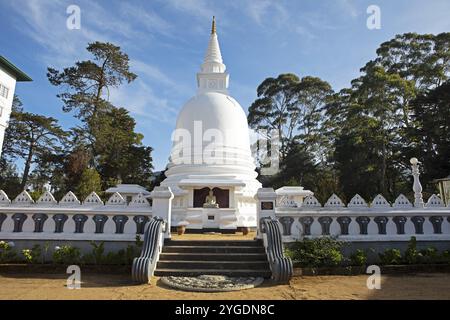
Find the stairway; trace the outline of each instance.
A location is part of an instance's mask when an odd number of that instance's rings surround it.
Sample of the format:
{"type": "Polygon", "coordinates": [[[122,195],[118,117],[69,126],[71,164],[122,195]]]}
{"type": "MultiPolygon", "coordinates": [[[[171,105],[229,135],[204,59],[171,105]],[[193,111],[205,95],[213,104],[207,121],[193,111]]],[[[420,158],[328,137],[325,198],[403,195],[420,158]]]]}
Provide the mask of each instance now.
{"type": "Polygon", "coordinates": [[[271,273],[264,247],[260,240],[246,240],[240,241],[218,240],[209,241],[195,240],[167,240],[164,246],[157,265],[154,276],[188,276],[211,275],[223,275],[235,277],[248,276],[269,278],[271,273]]]}

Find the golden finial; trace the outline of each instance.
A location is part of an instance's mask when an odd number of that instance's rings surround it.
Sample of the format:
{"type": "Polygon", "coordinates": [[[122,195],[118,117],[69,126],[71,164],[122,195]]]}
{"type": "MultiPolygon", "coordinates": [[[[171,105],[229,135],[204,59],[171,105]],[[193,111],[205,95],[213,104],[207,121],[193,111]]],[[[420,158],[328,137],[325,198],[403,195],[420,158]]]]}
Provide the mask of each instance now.
{"type": "Polygon", "coordinates": [[[216,27],[215,16],[213,16],[212,25],[211,34],[215,34],[216,32],[216,27]]]}

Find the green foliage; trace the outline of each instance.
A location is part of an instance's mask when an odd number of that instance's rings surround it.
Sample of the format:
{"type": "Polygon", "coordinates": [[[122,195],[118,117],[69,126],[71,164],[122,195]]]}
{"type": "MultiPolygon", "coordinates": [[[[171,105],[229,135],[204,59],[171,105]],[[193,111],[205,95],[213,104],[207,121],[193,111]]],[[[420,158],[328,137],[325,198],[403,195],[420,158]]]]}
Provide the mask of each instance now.
{"type": "Polygon", "coordinates": [[[417,242],[416,237],[411,237],[410,241],[409,242],[407,250],[405,251],[404,258],[405,262],[409,264],[416,264],[421,262],[422,260],[422,253],[420,253],[417,249],[417,242]]]}
{"type": "Polygon", "coordinates": [[[344,199],[349,199],[357,193],[368,201],[381,192],[391,202],[401,193],[411,194],[408,159],[414,156],[419,157],[423,164],[422,183],[428,193],[436,193],[434,179],[444,177],[450,172],[450,150],[449,145],[450,135],[450,61],[449,57],[450,33],[442,33],[437,35],[405,33],[381,44],[374,59],[366,63],[361,70],[361,75],[352,81],[350,86],[335,94],[325,81],[310,77],[300,78],[293,74],[282,74],[275,78],[266,78],[257,89],[258,97],[249,108],[248,122],[253,129],[273,129],[280,133],[281,145],[280,173],[275,176],[260,178],[263,185],[276,187],[294,183],[300,184],[313,191],[322,203],[334,192],[344,199]]]}
{"type": "Polygon", "coordinates": [[[81,199],[85,199],[90,193],[94,191],[101,194],[102,189],[101,178],[98,172],[94,169],[86,168],[83,172],[80,178],[79,183],[75,189],[77,194],[81,199]]]}
{"type": "Polygon", "coordinates": [[[351,265],[356,266],[363,266],[367,264],[367,256],[366,252],[360,249],[358,249],[357,251],[350,256],[350,259],[351,265]]]}
{"type": "Polygon", "coordinates": [[[22,254],[26,262],[30,264],[41,263],[43,263],[43,256],[42,249],[40,245],[35,245],[31,248],[33,249],[24,249],[22,250],[22,254]]]}
{"type": "Polygon", "coordinates": [[[92,256],[93,254],[95,264],[101,264],[104,258],[104,242],[96,243],[94,241],[90,241],[92,242],[90,243],[93,248],[92,251],[92,256]]]}
{"type": "Polygon", "coordinates": [[[308,152],[321,152],[320,147],[324,145],[323,136],[318,130],[321,119],[322,111],[321,109],[328,97],[333,91],[327,82],[315,77],[308,76],[301,79],[295,74],[289,73],[287,74],[281,74],[276,78],[267,78],[257,88],[257,98],[249,108],[248,122],[251,127],[255,129],[259,129],[268,130],[269,136],[273,133],[269,131],[275,131],[279,138],[281,143],[280,149],[281,160],[285,157],[289,151],[289,145],[296,141],[306,145],[308,152]]]}
{"type": "Polygon", "coordinates": [[[3,263],[12,262],[15,260],[16,256],[16,252],[15,252],[10,244],[4,241],[0,241],[0,263],[3,263]]]}
{"type": "Polygon", "coordinates": [[[5,133],[6,146],[1,157],[13,162],[19,159],[24,161],[24,169],[20,185],[22,191],[27,184],[30,172],[34,163],[38,163],[41,158],[45,157],[46,154],[51,153],[56,154],[62,152],[62,147],[68,135],[58,124],[57,120],[51,117],[46,117],[42,115],[24,112],[19,100],[13,108],[10,118],[8,127],[5,133]]]}
{"type": "Polygon", "coordinates": [[[143,245],[143,242],[141,238],[141,235],[137,234],[136,235],[135,240],[135,244],[137,248],[137,249],[141,249],[143,245]]]}
{"type": "Polygon", "coordinates": [[[73,247],[68,245],[64,245],[56,249],[53,254],[53,262],[59,264],[64,264],[68,265],[75,264],[79,263],[81,260],[81,256],[79,248],[73,247]]]}
{"type": "Polygon", "coordinates": [[[128,55],[121,50],[121,48],[110,43],[93,42],[88,45],[87,50],[92,56],[92,60],[78,62],[73,66],[60,71],[49,67],[47,75],[50,83],[63,89],[57,96],[63,101],[63,112],[73,112],[75,117],[81,120],[83,125],[72,129],[74,149],[69,163],[77,165],[66,167],[76,170],[67,170],[68,176],[67,186],[80,185],[77,173],[84,172],[88,167],[96,170],[100,175],[103,189],[120,182],[127,183],[137,183],[149,188],[151,181],[152,160],[151,153],[153,148],[142,145],[143,135],[135,132],[135,121],[126,109],[114,106],[109,100],[109,93],[112,88],[116,88],[125,83],[129,83],[135,80],[137,76],[130,71],[128,55]]]}
{"type": "Polygon", "coordinates": [[[402,258],[401,251],[397,249],[386,249],[383,253],[379,253],[380,263],[384,265],[394,265],[401,264],[402,260],[402,258]]]}
{"type": "Polygon", "coordinates": [[[105,264],[118,265],[131,265],[133,261],[133,259],[139,255],[140,251],[141,250],[132,245],[128,245],[126,249],[122,249],[117,251],[118,252],[109,252],[106,256],[105,260],[105,264]]]}
{"type": "Polygon", "coordinates": [[[432,247],[429,247],[425,249],[420,251],[421,254],[423,258],[422,259],[422,263],[428,264],[439,263],[442,261],[442,257],[440,256],[438,251],[436,248],[432,247]]]}
{"type": "Polygon", "coordinates": [[[341,251],[343,243],[328,237],[322,237],[324,238],[309,239],[305,239],[302,241],[298,241],[290,245],[285,254],[290,257],[295,262],[304,267],[328,267],[341,265],[340,264],[345,260],[341,251]]]}

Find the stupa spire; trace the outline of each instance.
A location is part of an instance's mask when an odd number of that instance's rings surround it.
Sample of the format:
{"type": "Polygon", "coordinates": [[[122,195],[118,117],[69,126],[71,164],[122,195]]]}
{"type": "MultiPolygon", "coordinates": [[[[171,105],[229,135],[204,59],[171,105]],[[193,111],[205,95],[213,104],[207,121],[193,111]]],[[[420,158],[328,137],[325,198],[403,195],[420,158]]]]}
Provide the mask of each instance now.
{"type": "Polygon", "coordinates": [[[216,31],[216,24],[215,17],[213,17],[211,33],[209,42],[207,50],[205,55],[204,62],[201,68],[201,72],[208,73],[223,73],[226,69],[223,63],[221,52],[216,31]]]}
{"type": "Polygon", "coordinates": [[[213,16],[212,24],[211,33],[212,34],[216,34],[216,27],[215,16],[213,16]]]}
{"type": "Polygon", "coordinates": [[[215,17],[213,15],[210,38],[205,56],[203,63],[202,63],[200,72],[197,74],[198,84],[200,91],[223,91],[225,92],[228,87],[228,74],[225,73],[226,67],[223,61],[219,44],[217,33],[215,17]]]}

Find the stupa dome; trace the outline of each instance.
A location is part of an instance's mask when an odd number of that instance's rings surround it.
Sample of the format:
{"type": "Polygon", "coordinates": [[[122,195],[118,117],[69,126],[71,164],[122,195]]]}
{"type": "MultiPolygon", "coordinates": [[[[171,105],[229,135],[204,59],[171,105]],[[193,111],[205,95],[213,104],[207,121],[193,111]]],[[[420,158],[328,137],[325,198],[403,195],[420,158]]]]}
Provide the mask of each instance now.
{"type": "MultiPolygon", "coordinates": [[[[250,156],[250,149],[249,134],[246,114],[238,102],[232,97],[224,93],[218,92],[203,92],[190,99],[184,106],[179,114],[176,125],[176,129],[184,129],[194,135],[201,125],[201,133],[208,135],[208,130],[212,136],[216,130],[223,138],[222,143],[216,142],[218,147],[222,144],[223,152],[228,152],[237,153],[250,156]]],[[[202,147],[204,148],[207,144],[211,143],[208,138],[204,136],[202,147]]]]}

